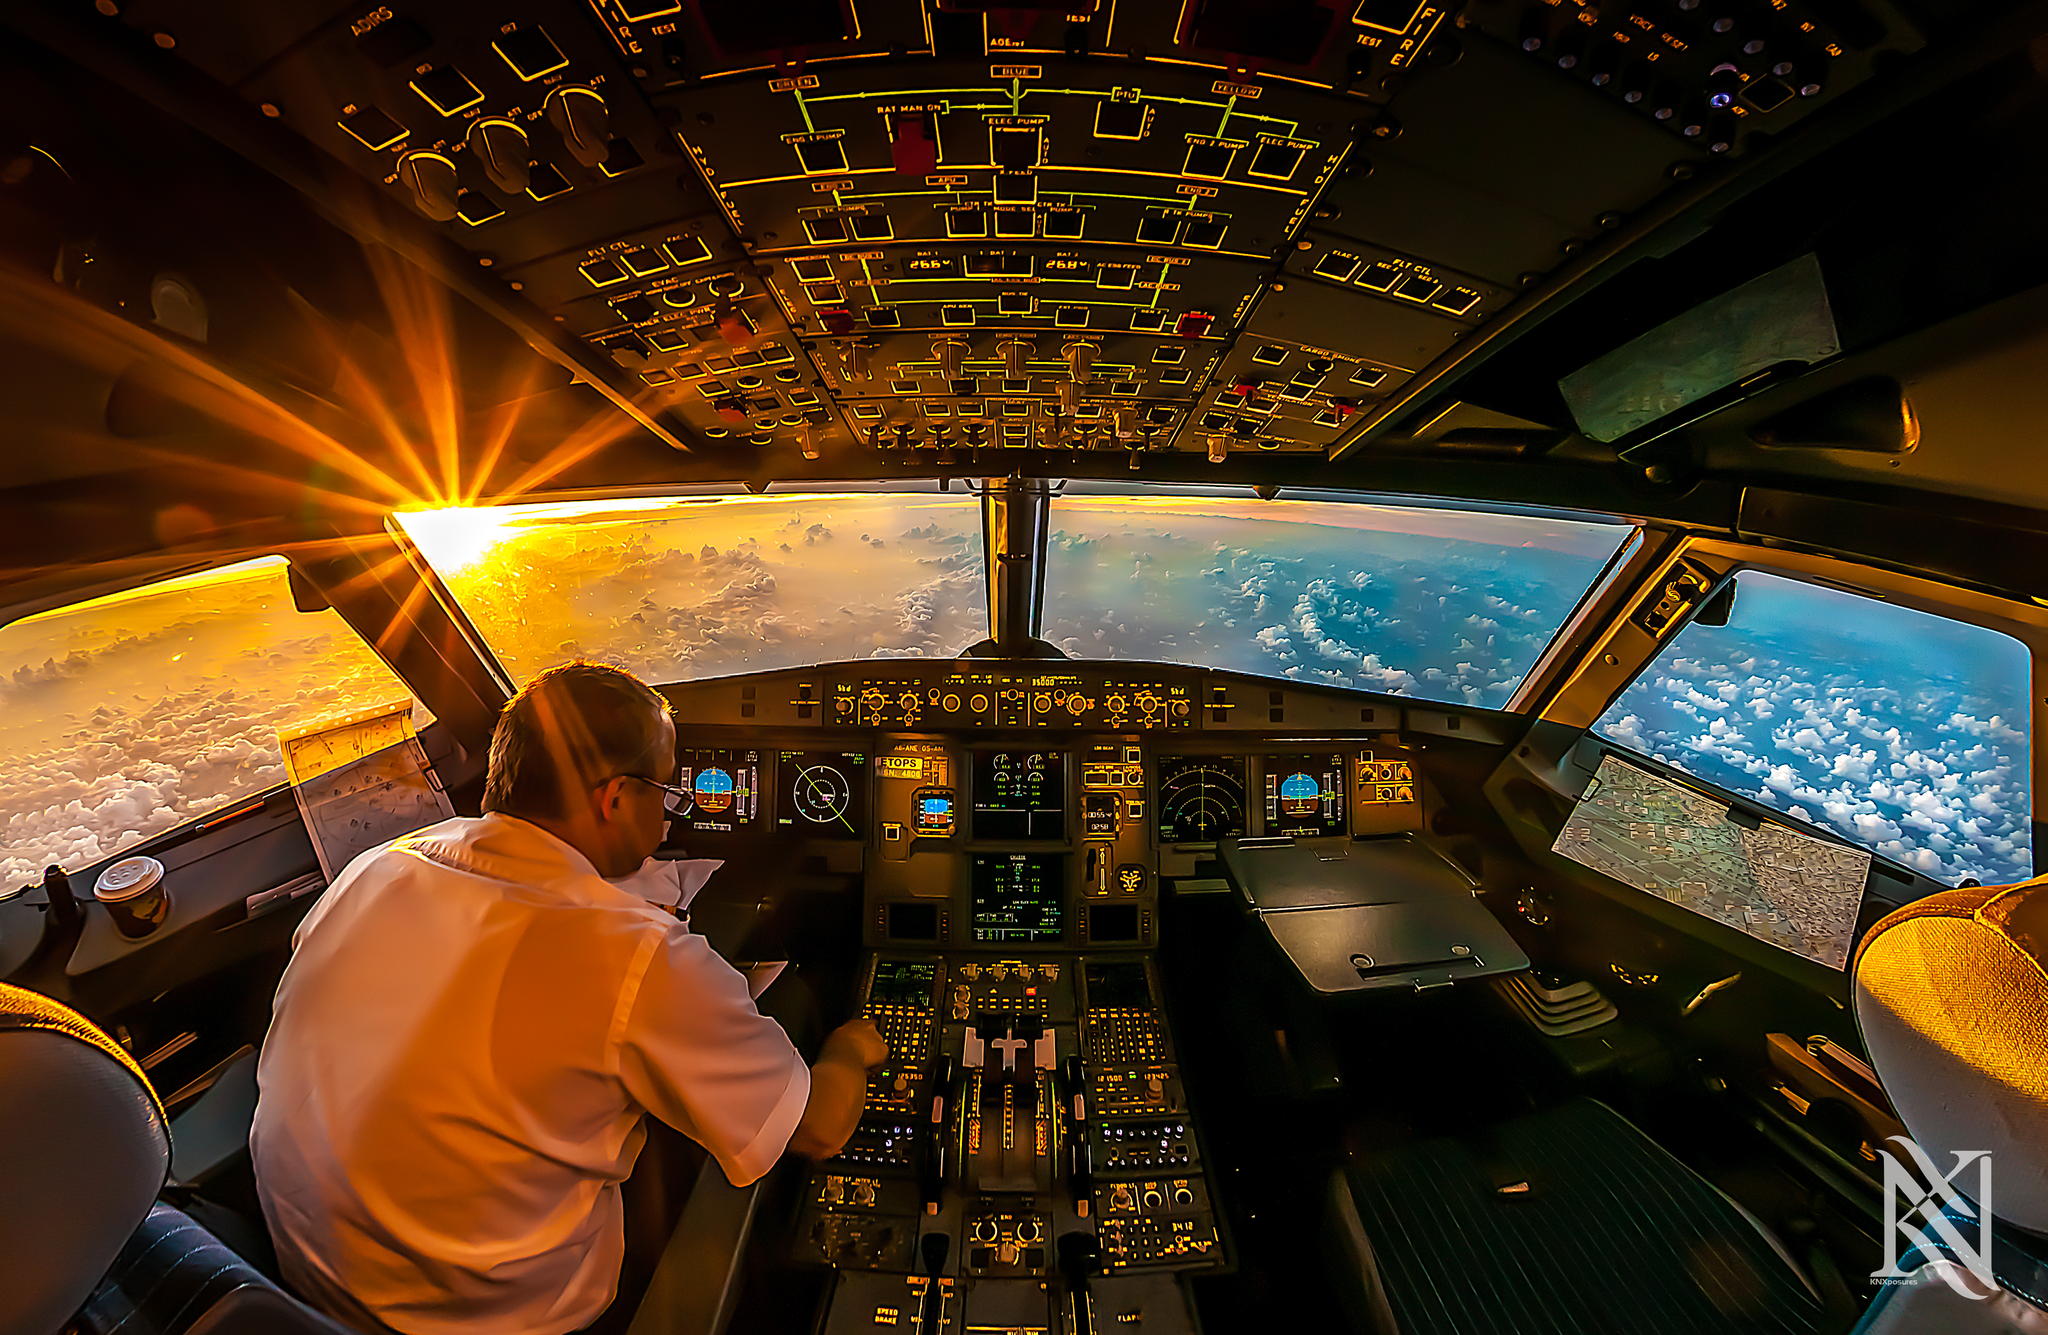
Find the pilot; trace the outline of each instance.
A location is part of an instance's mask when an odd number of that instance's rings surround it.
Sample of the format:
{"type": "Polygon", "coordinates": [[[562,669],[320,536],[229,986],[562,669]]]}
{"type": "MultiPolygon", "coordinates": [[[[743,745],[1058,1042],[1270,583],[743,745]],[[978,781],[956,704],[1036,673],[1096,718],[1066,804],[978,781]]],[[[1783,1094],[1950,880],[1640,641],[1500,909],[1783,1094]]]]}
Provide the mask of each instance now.
{"type": "Polygon", "coordinates": [[[258,1191],[284,1277],[311,1303],[366,1332],[551,1335],[590,1328],[613,1301],[626,1248],[621,1186],[641,1156],[649,1115],[703,1145],[735,1186],[758,1180],[788,1150],[817,1159],[838,1153],[863,1113],[867,1075],[888,1053],[872,1023],[859,1019],[832,1032],[809,1067],[781,1025],[757,1011],[744,977],[664,908],[607,877],[648,885],[672,865],[650,859],[666,828],[666,787],[677,774],[676,730],[662,697],[626,671],[580,662],[541,673],[504,707],[491,741],[482,817],[451,819],[362,854],[349,864],[298,929],[259,1066],[260,1097],[251,1139],[258,1191]]]}

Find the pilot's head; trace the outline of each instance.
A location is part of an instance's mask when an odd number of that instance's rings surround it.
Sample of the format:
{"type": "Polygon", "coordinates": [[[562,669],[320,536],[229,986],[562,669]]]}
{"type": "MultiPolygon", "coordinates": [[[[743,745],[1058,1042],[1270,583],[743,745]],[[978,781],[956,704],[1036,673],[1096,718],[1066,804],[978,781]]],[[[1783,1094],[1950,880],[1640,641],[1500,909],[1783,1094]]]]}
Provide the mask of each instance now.
{"type": "Polygon", "coordinates": [[[666,821],[664,785],[673,784],[677,771],[676,732],[664,698],[632,674],[611,666],[579,661],[547,670],[530,681],[506,704],[497,722],[490,747],[483,810],[529,819],[582,851],[603,877],[621,876],[636,870],[661,841],[666,821]]]}

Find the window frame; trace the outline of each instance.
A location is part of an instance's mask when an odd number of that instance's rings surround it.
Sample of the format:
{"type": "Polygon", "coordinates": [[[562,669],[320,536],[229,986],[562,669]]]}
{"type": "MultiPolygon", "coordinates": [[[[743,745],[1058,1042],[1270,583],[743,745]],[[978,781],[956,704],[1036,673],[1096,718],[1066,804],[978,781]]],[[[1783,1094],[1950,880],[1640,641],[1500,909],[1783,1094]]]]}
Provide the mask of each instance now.
{"type": "Polygon", "coordinates": [[[1808,830],[1866,852],[1891,875],[1946,885],[1840,834],[1828,825],[1813,825],[1598,734],[1593,725],[1687,627],[1717,591],[1742,572],[1762,573],[1872,599],[2008,635],[2026,647],[2029,657],[2028,767],[2032,808],[2027,816],[2034,847],[2034,875],[2042,875],[2048,854],[2041,812],[2048,797],[2048,606],[2011,599],[1905,572],[1792,549],[1768,548],[1724,538],[1687,533],[1641,561],[1633,586],[1577,650],[1577,668],[1535,712],[1539,721],[1568,726],[1599,746],[1720,797],[1738,798],[1802,831],[1808,830]],[[1682,562],[1712,572],[1713,590],[1655,637],[1636,624],[1636,616],[1655,602],[1682,562]]]}

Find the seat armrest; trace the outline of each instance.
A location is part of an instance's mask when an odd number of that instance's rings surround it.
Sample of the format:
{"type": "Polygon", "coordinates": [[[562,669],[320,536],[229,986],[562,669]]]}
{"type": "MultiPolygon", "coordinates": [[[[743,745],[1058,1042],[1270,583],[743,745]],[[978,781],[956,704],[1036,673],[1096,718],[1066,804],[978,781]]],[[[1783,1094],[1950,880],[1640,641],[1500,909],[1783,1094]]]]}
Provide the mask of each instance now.
{"type": "Polygon", "coordinates": [[[174,1186],[196,1191],[245,1161],[257,1100],[257,1055],[253,1049],[246,1049],[219,1070],[211,1085],[170,1122],[172,1148],[169,1182],[174,1186]]]}

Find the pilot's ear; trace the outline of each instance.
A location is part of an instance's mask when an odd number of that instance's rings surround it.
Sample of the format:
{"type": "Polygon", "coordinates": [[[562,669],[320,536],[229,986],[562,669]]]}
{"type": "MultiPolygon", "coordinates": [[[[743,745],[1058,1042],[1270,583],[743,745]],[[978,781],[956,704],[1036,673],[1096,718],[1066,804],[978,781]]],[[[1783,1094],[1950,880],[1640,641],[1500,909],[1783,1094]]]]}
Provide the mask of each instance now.
{"type": "Polygon", "coordinates": [[[633,780],[625,776],[614,776],[594,790],[596,809],[601,819],[608,821],[619,818],[626,788],[633,780]]]}

